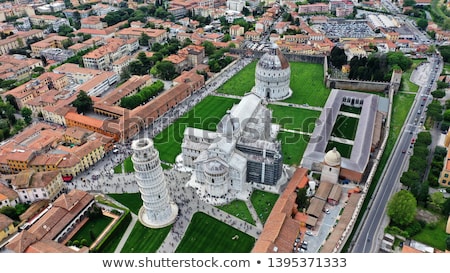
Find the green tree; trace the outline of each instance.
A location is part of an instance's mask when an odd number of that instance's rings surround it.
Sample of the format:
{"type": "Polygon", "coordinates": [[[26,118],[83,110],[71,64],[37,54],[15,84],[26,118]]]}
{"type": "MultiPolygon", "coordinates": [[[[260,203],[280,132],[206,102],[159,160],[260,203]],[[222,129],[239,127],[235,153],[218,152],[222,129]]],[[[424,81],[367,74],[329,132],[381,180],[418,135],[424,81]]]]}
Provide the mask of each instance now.
{"type": "Polygon", "coordinates": [[[176,71],[175,67],[172,62],[166,61],[160,61],[156,66],[156,68],[158,72],[159,77],[164,80],[171,80],[175,78],[178,74],[176,71]]]}
{"type": "Polygon", "coordinates": [[[422,30],[426,30],[426,29],[428,25],[428,20],[421,18],[417,20],[416,23],[418,27],[422,30]]]}
{"type": "Polygon", "coordinates": [[[91,98],[87,94],[85,91],[81,90],[77,97],[73,102],[72,105],[77,108],[77,112],[79,113],[83,113],[92,110],[93,102],[91,98]]]}
{"type": "Polygon", "coordinates": [[[387,214],[391,219],[394,224],[401,227],[405,227],[413,221],[416,214],[417,204],[415,197],[408,191],[404,190],[401,190],[394,195],[389,202],[387,208],[387,214]]]}
{"type": "Polygon", "coordinates": [[[202,44],[202,45],[205,49],[205,53],[207,56],[212,55],[215,51],[216,49],[213,43],[209,41],[204,41],[202,44]]]}
{"type": "Polygon", "coordinates": [[[21,114],[24,119],[24,120],[27,125],[31,124],[32,118],[32,110],[26,107],[23,107],[21,110],[21,114]]]}
{"type": "Polygon", "coordinates": [[[15,208],[10,206],[5,206],[1,208],[0,209],[0,213],[5,215],[7,216],[13,220],[20,220],[18,216],[17,212],[15,208]]]}
{"type": "Polygon", "coordinates": [[[401,175],[400,182],[404,185],[409,188],[417,181],[419,181],[420,178],[418,173],[414,171],[409,170],[405,172],[401,175]]]}
{"type": "Polygon", "coordinates": [[[449,235],[446,239],[446,249],[449,250],[450,250],[450,237],[449,235]]]}
{"type": "Polygon", "coordinates": [[[19,108],[17,104],[16,100],[14,96],[10,94],[8,94],[7,96],[6,94],[6,98],[5,96],[7,102],[10,102],[8,103],[14,107],[14,110],[15,108],[18,112],[19,108]]]}
{"type": "Polygon", "coordinates": [[[345,53],[344,49],[341,48],[337,46],[334,46],[331,51],[330,54],[330,60],[333,65],[334,66],[339,69],[345,64],[347,63],[347,57],[345,53]]]}
{"type": "Polygon", "coordinates": [[[446,93],[444,90],[438,90],[440,89],[436,90],[432,92],[431,91],[431,95],[432,95],[434,99],[439,99],[445,97],[446,93]]]}
{"type": "Polygon", "coordinates": [[[139,40],[139,45],[144,46],[149,46],[149,40],[150,38],[146,33],[142,32],[140,37],[139,40]]]}

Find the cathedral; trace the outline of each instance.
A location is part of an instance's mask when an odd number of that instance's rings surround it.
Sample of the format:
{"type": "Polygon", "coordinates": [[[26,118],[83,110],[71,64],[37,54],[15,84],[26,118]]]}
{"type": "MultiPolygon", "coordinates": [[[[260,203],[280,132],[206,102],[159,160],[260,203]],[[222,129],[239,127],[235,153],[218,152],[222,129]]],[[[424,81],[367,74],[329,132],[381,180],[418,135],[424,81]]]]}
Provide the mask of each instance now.
{"type": "Polygon", "coordinates": [[[193,169],[193,176],[189,184],[196,189],[200,197],[213,204],[223,204],[251,192],[252,185],[267,186],[277,186],[283,178],[283,159],[281,149],[281,143],[277,139],[280,126],[272,123],[272,112],[267,106],[267,100],[285,98],[291,94],[289,87],[289,64],[278,48],[274,47],[261,58],[257,65],[255,87],[248,93],[222,117],[216,128],[216,132],[189,127],[185,129],[182,147],[182,158],[184,166],[193,169]]]}

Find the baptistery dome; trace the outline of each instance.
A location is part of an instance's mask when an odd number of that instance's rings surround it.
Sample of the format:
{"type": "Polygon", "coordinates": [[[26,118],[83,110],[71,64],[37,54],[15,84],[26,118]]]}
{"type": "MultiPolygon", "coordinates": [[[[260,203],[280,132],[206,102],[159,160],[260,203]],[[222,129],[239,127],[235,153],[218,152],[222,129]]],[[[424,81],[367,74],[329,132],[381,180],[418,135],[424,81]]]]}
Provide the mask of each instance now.
{"type": "Polygon", "coordinates": [[[284,55],[281,52],[277,45],[274,44],[260,59],[256,67],[255,78],[255,86],[253,90],[258,96],[263,97],[269,100],[281,100],[290,96],[292,92],[289,87],[290,81],[290,66],[288,61],[284,55]]]}

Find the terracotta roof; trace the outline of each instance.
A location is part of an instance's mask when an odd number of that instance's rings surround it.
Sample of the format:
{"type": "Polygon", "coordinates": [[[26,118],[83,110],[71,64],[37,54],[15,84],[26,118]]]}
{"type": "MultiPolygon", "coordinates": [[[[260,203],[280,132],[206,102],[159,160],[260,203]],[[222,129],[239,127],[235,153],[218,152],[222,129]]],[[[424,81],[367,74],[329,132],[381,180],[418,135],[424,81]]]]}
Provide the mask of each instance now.
{"type": "Polygon", "coordinates": [[[23,213],[19,216],[20,220],[23,221],[27,221],[36,215],[40,212],[46,207],[48,206],[49,202],[49,200],[47,199],[42,199],[44,200],[39,200],[31,204],[29,208],[23,213]]]}
{"type": "Polygon", "coordinates": [[[317,218],[319,218],[326,203],[326,201],[318,198],[316,197],[312,197],[314,198],[311,198],[309,207],[308,208],[306,213],[317,218]]]}
{"type": "Polygon", "coordinates": [[[7,227],[15,222],[12,219],[5,215],[1,213],[0,214],[0,230],[2,230],[2,231],[7,228],[9,228],[7,227]]]}
{"type": "Polygon", "coordinates": [[[88,116],[77,114],[79,113],[68,112],[65,116],[66,121],[69,120],[78,122],[84,124],[88,126],[91,126],[95,128],[101,128],[103,124],[103,121],[98,119],[93,118],[88,116]]]}
{"type": "Polygon", "coordinates": [[[52,240],[44,239],[45,240],[38,241],[30,245],[25,251],[25,253],[77,253],[79,252],[64,245],[65,244],[58,243],[52,240]]]}
{"type": "MultiPolygon", "coordinates": [[[[2,195],[6,198],[11,201],[12,200],[14,200],[19,197],[18,196],[17,192],[13,190],[4,184],[2,183],[0,183],[0,195],[2,195]]],[[[0,198],[0,201],[2,201],[2,198],[0,198]]],[[[0,229],[1,231],[1,227],[0,229]]]]}
{"type": "Polygon", "coordinates": [[[24,253],[27,248],[38,240],[37,236],[30,232],[26,230],[24,230],[18,234],[11,242],[7,244],[6,248],[16,253],[24,253]]]}
{"type": "Polygon", "coordinates": [[[94,197],[88,193],[80,190],[75,189],[66,194],[61,195],[53,204],[53,207],[34,224],[30,227],[29,232],[35,234],[38,239],[47,239],[52,240],[89,204],[94,200],[94,197]]]}
{"type": "Polygon", "coordinates": [[[323,200],[327,200],[333,186],[333,183],[325,181],[321,181],[317,190],[315,194],[315,197],[323,200]]]}

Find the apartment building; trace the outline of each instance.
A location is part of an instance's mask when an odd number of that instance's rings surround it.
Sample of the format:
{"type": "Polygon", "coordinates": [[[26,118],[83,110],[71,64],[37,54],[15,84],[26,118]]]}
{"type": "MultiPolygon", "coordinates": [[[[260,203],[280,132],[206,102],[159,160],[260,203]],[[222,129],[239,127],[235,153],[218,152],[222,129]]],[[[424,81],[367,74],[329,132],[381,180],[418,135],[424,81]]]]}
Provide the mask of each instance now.
{"type": "Polygon", "coordinates": [[[118,37],[122,39],[131,39],[133,38],[138,39],[141,37],[142,33],[145,33],[149,38],[149,46],[150,46],[154,43],[164,43],[168,38],[168,34],[166,30],[164,29],[160,29],[140,28],[124,28],[124,29],[117,31],[117,37],[118,37]]]}
{"type": "Polygon", "coordinates": [[[129,55],[135,51],[139,48],[138,40],[133,38],[127,40],[118,38],[112,38],[108,39],[106,44],[88,53],[83,56],[83,63],[86,68],[97,69],[99,70],[110,71],[112,70],[112,63],[124,56],[129,55]]]}
{"type": "Polygon", "coordinates": [[[70,38],[64,36],[54,35],[53,35],[41,41],[39,41],[30,45],[32,53],[33,56],[38,57],[39,57],[42,50],[50,48],[55,48],[64,49],[63,43],[70,40],[70,38]]]}
{"type": "Polygon", "coordinates": [[[53,201],[62,194],[65,190],[65,186],[61,175],[59,171],[37,172],[32,169],[28,169],[22,171],[14,177],[11,181],[12,188],[18,193],[20,201],[23,203],[32,203],[39,200],[48,199],[53,201]]]}
{"type": "Polygon", "coordinates": [[[7,80],[15,79],[19,81],[27,78],[31,76],[34,68],[39,67],[43,67],[43,64],[41,60],[37,59],[28,58],[22,55],[0,55],[0,62],[1,63],[0,70],[0,79],[7,80]]]}
{"type": "Polygon", "coordinates": [[[26,46],[26,42],[28,39],[35,38],[43,38],[44,34],[43,35],[43,30],[37,29],[31,29],[33,30],[25,31],[19,31],[16,33],[12,35],[7,37],[6,39],[0,40],[0,55],[8,54],[11,49],[15,49],[20,48],[26,46]]]}

